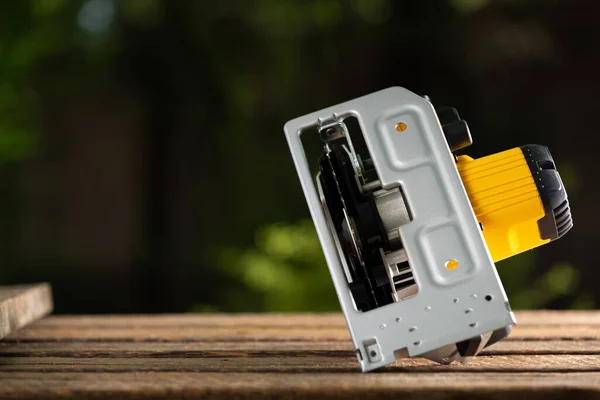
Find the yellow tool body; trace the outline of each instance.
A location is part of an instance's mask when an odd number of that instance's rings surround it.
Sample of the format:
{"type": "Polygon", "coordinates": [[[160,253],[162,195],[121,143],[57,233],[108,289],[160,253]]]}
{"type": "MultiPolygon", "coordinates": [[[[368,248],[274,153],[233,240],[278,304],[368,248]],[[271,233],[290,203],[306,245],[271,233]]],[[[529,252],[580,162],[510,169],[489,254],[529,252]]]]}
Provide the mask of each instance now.
{"type": "MultiPolygon", "coordinates": [[[[553,160],[544,154],[545,147],[532,145],[513,149],[476,159],[463,155],[457,157],[457,166],[475,214],[479,222],[492,259],[496,262],[547,243],[554,238],[541,221],[552,219],[554,227],[562,221],[554,219],[563,215],[556,215],[556,205],[549,207],[549,190],[555,192],[559,190],[564,191],[561,182],[554,177],[552,187],[546,187],[542,181],[543,174],[555,172],[553,160]],[[530,149],[534,150],[543,157],[532,157],[530,149]]],[[[570,211],[567,204],[563,206],[564,215],[569,214],[566,222],[570,223],[570,211]]]]}
{"type": "Polygon", "coordinates": [[[457,167],[477,218],[483,229],[483,234],[492,258],[496,262],[549,242],[551,239],[542,239],[539,230],[537,221],[544,217],[545,213],[541,198],[529,167],[520,147],[477,159],[466,156],[458,156],[457,167]]]}

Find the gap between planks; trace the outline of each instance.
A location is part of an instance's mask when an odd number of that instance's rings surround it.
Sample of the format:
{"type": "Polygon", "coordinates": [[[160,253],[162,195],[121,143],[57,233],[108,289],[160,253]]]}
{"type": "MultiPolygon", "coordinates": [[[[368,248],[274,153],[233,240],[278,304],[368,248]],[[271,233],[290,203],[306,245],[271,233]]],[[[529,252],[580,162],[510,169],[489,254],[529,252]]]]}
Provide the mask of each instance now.
{"type": "MultiPolygon", "coordinates": [[[[68,372],[103,373],[144,372],[218,372],[222,373],[245,372],[294,372],[298,373],[315,372],[359,372],[355,357],[332,357],[323,355],[308,357],[247,357],[145,358],[83,358],[61,357],[5,357],[0,364],[0,374],[20,372],[39,372],[64,373],[68,372]]],[[[470,371],[493,372],[537,372],[541,373],[558,372],[600,372],[600,355],[572,355],[540,355],[484,356],[473,357],[464,362],[442,365],[421,358],[401,359],[394,364],[381,369],[379,373],[392,372],[414,373],[419,372],[466,372],[470,371]]]]}
{"type": "MultiPolygon", "coordinates": [[[[330,328],[317,328],[300,325],[293,327],[257,327],[240,325],[236,327],[199,327],[193,326],[162,328],[156,327],[135,327],[75,328],[54,326],[50,328],[35,324],[8,336],[9,340],[40,341],[63,340],[83,340],[142,341],[247,341],[251,340],[262,341],[347,341],[351,339],[346,326],[342,326],[330,328]]],[[[547,326],[517,325],[507,340],[600,340],[600,326],[565,325],[557,326],[547,326]]],[[[403,329],[400,325],[393,329],[403,329]]]]}
{"type": "MultiPolygon", "coordinates": [[[[101,329],[128,328],[134,327],[140,329],[146,328],[163,329],[194,327],[235,327],[240,326],[261,328],[266,327],[288,327],[292,328],[300,326],[317,329],[328,328],[347,327],[342,313],[263,313],[223,314],[199,313],[197,314],[122,315],[76,316],[52,316],[35,324],[36,327],[45,328],[101,329]]],[[[515,312],[519,326],[537,325],[548,326],[581,325],[589,326],[596,325],[600,327],[600,311],[560,311],[543,310],[539,311],[519,311],[515,312]]]]}
{"type": "MultiPolygon", "coordinates": [[[[0,343],[0,357],[67,357],[84,358],[88,357],[103,358],[168,357],[274,357],[279,356],[310,357],[324,354],[334,357],[354,357],[355,353],[351,342],[301,342],[297,341],[281,342],[275,346],[271,343],[263,342],[196,342],[192,343],[170,342],[157,343],[137,342],[126,343],[118,342],[26,342],[6,341],[0,343]]],[[[551,355],[555,354],[600,355],[600,341],[572,341],[550,340],[548,341],[502,341],[483,351],[480,355],[551,355]]]]}

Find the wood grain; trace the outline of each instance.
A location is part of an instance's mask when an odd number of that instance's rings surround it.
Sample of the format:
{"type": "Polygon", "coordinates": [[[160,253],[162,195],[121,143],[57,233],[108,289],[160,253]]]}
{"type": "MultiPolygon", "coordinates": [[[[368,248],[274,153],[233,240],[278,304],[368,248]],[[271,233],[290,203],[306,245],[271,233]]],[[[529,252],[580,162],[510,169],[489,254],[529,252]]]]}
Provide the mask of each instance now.
{"type": "MultiPolygon", "coordinates": [[[[230,373],[235,372],[261,373],[266,372],[360,372],[355,356],[339,356],[325,352],[319,354],[309,353],[305,355],[290,354],[249,356],[241,353],[209,357],[204,356],[188,357],[128,357],[116,358],[94,357],[11,357],[10,363],[0,364],[0,374],[12,372],[90,372],[94,373],[125,372],[212,372],[230,373]]],[[[470,371],[493,372],[600,372],[600,355],[515,355],[511,356],[481,356],[469,359],[465,362],[457,362],[447,366],[419,358],[398,360],[395,364],[383,368],[381,372],[451,372],[470,371]]]]}
{"type": "Polygon", "coordinates": [[[50,313],[53,307],[52,296],[50,285],[44,284],[8,286],[0,286],[0,339],[6,336],[10,333],[50,313]]]}
{"type": "MultiPolygon", "coordinates": [[[[130,325],[114,326],[110,324],[63,326],[57,324],[49,325],[42,322],[8,337],[26,341],[62,340],[113,341],[152,341],[157,342],[180,341],[201,341],[205,342],[224,341],[266,341],[270,342],[285,341],[336,341],[347,342],[351,339],[346,325],[306,324],[288,325],[246,324],[240,323],[234,326],[200,323],[196,324],[190,323],[179,326],[150,325],[131,322],[130,325]]],[[[600,325],[561,324],[559,325],[518,325],[508,340],[600,340],[600,325]]]]}
{"type": "Polygon", "coordinates": [[[233,399],[396,399],[483,399],[502,400],[515,398],[522,399],[599,399],[600,373],[550,373],[542,374],[520,373],[424,373],[376,373],[368,374],[346,373],[306,373],[302,374],[273,372],[257,374],[237,373],[138,373],[125,372],[109,374],[69,373],[54,374],[42,373],[14,373],[7,379],[5,374],[0,375],[0,391],[3,399],[32,399],[36,398],[59,399],[79,398],[160,399],[172,398],[233,399]]]}
{"type": "Polygon", "coordinates": [[[110,316],[53,316],[34,323],[10,335],[0,342],[0,398],[240,398],[335,399],[348,398],[387,399],[431,397],[437,399],[483,398],[487,399],[524,398],[600,398],[600,312],[517,312],[519,323],[509,339],[501,342],[465,362],[444,366],[422,359],[404,359],[375,373],[364,374],[360,372],[344,320],[340,314],[229,314],[110,316]]]}
{"type": "MultiPolygon", "coordinates": [[[[136,341],[132,342],[96,341],[60,341],[60,347],[55,341],[35,342],[6,340],[0,343],[0,355],[15,357],[100,357],[110,358],[143,357],[224,357],[231,355],[240,355],[248,357],[275,356],[308,356],[321,355],[325,352],[334,357],[354,357],[354,350],[351,341],[295,341],[279,342],[275,345],[270,342],[249,341],[231,342],[226,341],[208,342],[154,342],[136,341]]],[[[585,355],[600,355],[600,341],[552,340],[528,341],[506,340],[482,351],[481,355],[543,355],[562,354],[585,355]]]]}
{"type": "MultiPolygon", "coordinates": [[[[323,327],[346,328],[344,317],[341,313],[264,313],[260,314],[250,313],[242,314],[203,314],[113,315],[91,316],[55,316],[36,323],[36,328],[48,328],[52,327],[69,328],[101,329],[106,328],[147,328],[166,329],[190,327],[233,327],[237,326],[250,327],[260,327],[264,326],[275,327],[323,327]]],[[[600,325],[600,311],[561,311],[544,310],[540,311],[517,311],[518,326],[537,325],[549,326],[560,325],[582,325],[587,326],[600,325]]]]}

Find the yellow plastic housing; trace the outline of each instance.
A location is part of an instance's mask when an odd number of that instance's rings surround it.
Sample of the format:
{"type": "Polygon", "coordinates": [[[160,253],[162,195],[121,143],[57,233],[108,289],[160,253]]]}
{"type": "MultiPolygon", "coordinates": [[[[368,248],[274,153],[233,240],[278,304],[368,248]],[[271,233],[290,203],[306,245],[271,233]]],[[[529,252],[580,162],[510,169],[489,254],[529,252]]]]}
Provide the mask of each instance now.
{"type": "Polygon", "coordinates": [[[489,249],[492,259],[496,262],[549,242],[550,238],[542,240],[537,221],[545,216],[543,204],[529,167],[521,149],[516,148],[477,159],[466,156],[458,156],[457,166],[475,214],[483,229],[482,233],[489,249]]]}

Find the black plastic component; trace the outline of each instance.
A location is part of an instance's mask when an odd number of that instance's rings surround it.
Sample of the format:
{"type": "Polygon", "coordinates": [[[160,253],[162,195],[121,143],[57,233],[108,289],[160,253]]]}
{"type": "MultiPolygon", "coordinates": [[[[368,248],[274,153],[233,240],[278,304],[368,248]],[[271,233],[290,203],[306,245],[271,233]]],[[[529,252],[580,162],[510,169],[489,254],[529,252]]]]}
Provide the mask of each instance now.
{"type": "Polygon", "coordinates": [[[446,106],[435,109],[443,129],[446,140],[451,151],[454,152],[467,147],[472,144],[472,138],[466,121],[461,119],[456,108],[446,106]]]}
{"type": "Polygon", "coordinates": [[[451,151],[454,152],[469,146],[473,143],[471,135],[467,124],[465,120],[460,120],[442,126],[446,140],[451,151]]]}
{"type": "Polygon", "coordinates": [[[462,357],[471,357],[476,355],[483,340],[483,335],[478,336],[474,337],[461,342],[456,343],[457,350],[462,357]]]}
{"type": "Polygon", "coordinates": [[[460,121],[461,119],[456,108],[444,106],[437,109],[436,110],[437,115],[440,122],[442,126],[455,122],[460,121]]]}
{"type": "Polygon", "coordinates": [[[510,335],[512,331],[512,325],[507,325],[509,326],[495,330],[490,337],[484,348],[486,348],[504,339],[510,335]]]}
{"type": "Polygon", "coordinates": [[[339,239],[353,281],[349,286],[357,308],[361,311],[367,311],[393,302],[389,288],[389,280],[378,249],[382,248],[386,251],[393,250],[382,222],[378,214],[374,198],[371,193],[364,194],[359,191],[354,176],[354,171],[348,154],[342,147],[343,142],[328,142],[327,151],[319,158],[320,181],[323,192],[332,221],[333,226],[339,239]]]}
{"type": "Polygon", "coordinates": [[[568,201],[568,197],[559,174],[555,166],[554,161],[547,147],[540,145],[526,145],[521,147],[537,187],[545,212],[545,216],[538,221],[541,238],[555,240],[561,237],[573,227],[573,223],[568,201]]]}
{"type": "MultiPolygon", "coordinates": [[[[475,356],[480,348],[481,342],[484,338],[480,335],[461,342],[456,343],[457,350],[462,357],[466,357],[475,356]]],[[[509,325],[502,328],[493,331],[483,348],[486,348],[504,339],[509,336],[512,331],[512,325],[509,325]]]]}
{"type": "Polygon", "coordinates": [[[367,310],[371,308],[370,304],[372,301],[370,297],[369,293],[364,283],[360,282],[353,282],[349,284],[349,287],[356,305],[359,310],[367,310]]]}

